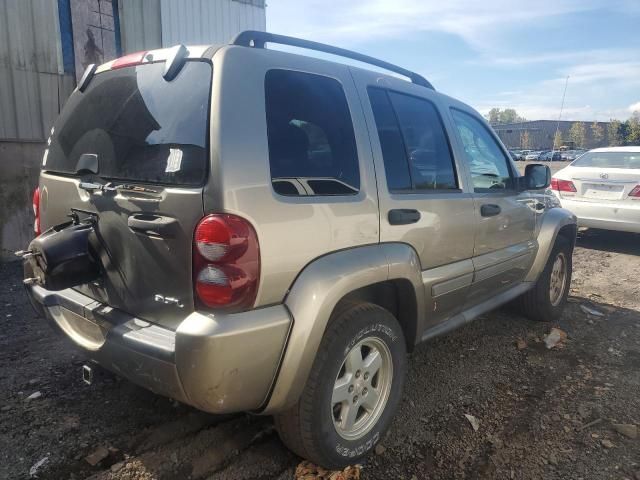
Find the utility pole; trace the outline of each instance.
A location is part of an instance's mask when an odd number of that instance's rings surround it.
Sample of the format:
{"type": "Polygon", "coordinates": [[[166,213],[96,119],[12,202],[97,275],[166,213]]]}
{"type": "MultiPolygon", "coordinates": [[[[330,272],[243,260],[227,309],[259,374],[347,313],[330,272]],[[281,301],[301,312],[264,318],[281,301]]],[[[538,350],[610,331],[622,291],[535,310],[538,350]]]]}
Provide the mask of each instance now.
{"type": "Polygon", "coordinates": [[[551,161],[553,161],[553,156],[555,152],[555,141],[557,137],[562,114],[565,100],[566,93],[568,84],[569,76],[567,76],[565,81],[565,85],[562,98],[560,110],[558,119],[557,124],[556,131],[553,138],[552,145],[551,161]]]}

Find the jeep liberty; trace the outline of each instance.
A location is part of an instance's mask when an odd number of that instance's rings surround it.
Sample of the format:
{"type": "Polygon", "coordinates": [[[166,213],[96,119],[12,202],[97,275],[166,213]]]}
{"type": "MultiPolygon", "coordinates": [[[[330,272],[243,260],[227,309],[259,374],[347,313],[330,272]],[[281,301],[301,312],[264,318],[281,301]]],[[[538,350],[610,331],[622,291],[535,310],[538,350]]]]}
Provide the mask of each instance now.
{"type": "Polygon", "coordinates": [[[371,57],[314,42],[248,30],[226,45],[169,48],[132,54],[87,70],[51,130],[34,199],[36,237],[24,252],[25,284],[34,306],[49,323],[87,353],[86,381],[97,364],[151,390],[211,413],[247,412],[273,416],[281,439],[297,454],[330,469],[359,462],[381,440],[401,399],[408,353],[421,342],[454,329],[511,300],[532,320],[555,320],[564,308],[570,283],[577,220],[549,192],[549,167],[531,164],[521,176],[505,148],[483,117],[470,107],[435,90],[423,76],[371,57]],[[349,65],[266,48],[265,43],[288,45],[349,58],[349,65]],[[377,67],[377,71],[350,66],[355,61],[377,67]]]}

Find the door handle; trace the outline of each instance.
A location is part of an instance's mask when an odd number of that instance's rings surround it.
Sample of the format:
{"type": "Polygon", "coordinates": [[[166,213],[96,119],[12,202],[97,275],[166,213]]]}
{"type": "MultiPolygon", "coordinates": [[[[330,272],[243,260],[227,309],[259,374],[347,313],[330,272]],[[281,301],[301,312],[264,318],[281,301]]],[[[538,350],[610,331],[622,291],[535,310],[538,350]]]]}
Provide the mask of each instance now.
{"type": "Polygon", "coordinates": [[[501,213],[501,209],[499,205],[493,204],[485,204],[481,206],[481,216],[486,217],[490,217],[499,215],[501,213]]]}
{"type": "Polygon", "coordinates": [[[147,234],[164,237],[174,237],[178,228],[178,221],[174,218],[149,214],[135,214],[128,217],[127,223],[129,228],[133,231],[137,233],[147,234]]]}
{"type": "Polygon", "coordinates": [[[390,225],[397,225],[412,224],[417,222],[420,220],[421,216],[420,212],[414,209],[394,209],[389,211],[388,216],[388,220],[390,225]]]}

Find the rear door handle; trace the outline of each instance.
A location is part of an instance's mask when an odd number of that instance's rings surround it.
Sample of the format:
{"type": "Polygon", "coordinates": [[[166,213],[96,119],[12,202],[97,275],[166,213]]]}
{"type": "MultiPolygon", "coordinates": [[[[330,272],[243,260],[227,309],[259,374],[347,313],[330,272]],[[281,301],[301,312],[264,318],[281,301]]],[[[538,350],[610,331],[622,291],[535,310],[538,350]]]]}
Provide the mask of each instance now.
{"type": "Polygon", "coordinates": [[[150,214],[135,214],[128,217],[128,226],[133,232],[164,237],[174,237],[178,229],[178,221],[174,218],[150,214]]]}
{"type": "Polygon", "coordinates": [[[499,215],[501,213],[501,209],[499,205],[493,204],[485,204],[481,206],[481,215],[484,217],[490,217],[499,215]]]}
{"type": "Polygon", "coordinates": [[[388,216],[388,220],[390,225],[397,225],[412,224],[417,222],[420,220],[421,216],[420,212],[414,209],[394,209],[389,211],[388,216]]]}

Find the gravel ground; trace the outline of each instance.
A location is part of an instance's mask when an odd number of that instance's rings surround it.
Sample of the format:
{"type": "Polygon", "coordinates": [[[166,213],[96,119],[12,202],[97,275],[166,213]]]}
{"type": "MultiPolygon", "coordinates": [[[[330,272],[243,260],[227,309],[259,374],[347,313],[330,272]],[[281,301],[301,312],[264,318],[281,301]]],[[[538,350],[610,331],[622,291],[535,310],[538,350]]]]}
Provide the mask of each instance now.
{"type": "MultiPolygon", "coordinates": [[[[585,231],[580,233],[574,260],[574,275],[569,306],[557,325],[533,323],[504,307],[457,331],[423,345],[413,353],[403,403],[387,437],[362,467],[362,479],[463,478],[640,479],[640,438],[628,438],[617,424],[640,425],[640,236],[611,232],[585,231]],[[546,349],[542,339],[556,325],[569,335],[562,348],[546,349]],[[465,414],[475,416],[480,426],[475,432],[465,414]],[[582,308],[589,307],[602,315],[587,314],[582,308]]],[[[32,477],[58,479],[168,479],[181,478],[236,479],[292,478],[299,460],[281,445],[269,419],[244,415],[214,417],[153,394],[109,374],[89,387],[81,382],[83,355],[36,317],[22,290],[20,264],[0,264],[0,466],[0,478],[14,479],[32,477]]]]}

